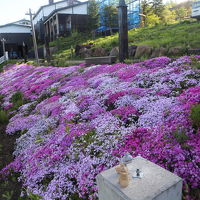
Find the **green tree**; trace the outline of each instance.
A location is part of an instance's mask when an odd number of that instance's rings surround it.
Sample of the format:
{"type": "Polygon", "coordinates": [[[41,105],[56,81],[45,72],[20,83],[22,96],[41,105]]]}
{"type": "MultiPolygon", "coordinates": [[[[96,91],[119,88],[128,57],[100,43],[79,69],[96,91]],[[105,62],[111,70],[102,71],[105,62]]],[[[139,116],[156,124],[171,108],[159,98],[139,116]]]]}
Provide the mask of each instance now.
{"type": "Polygon", "coordinates": [[[164,9],[163,0],[151,0],[150,5],[151,3],[151,11],[156,15],[159,17],[163,16],[162,15],[163,9],[164,9]]]}
{"type": "Polygon", "coordinates": [[[186,8],[182,7],[181,7],[179,8],[178,8],[175,10],[178,22],[179,21],[185,20],[183,19],[185,18],[188,16],[188,12],[186,8]]]}
{"type": "Polygon", "coordinates": [[[118,27],[118,12],[117,8],[113,5],[106,5],[103,10],[104,24],[107,28],[108,26],[110,31],[111,36],[113,33],[113,29],[114,27],[118,27]]]}
{"type": "Polygon", "coordinates": [[[91,32],[98,28],[99,26],[100,17],[99,14],[99,4],[94,0],[89,0],[88,11],[88,30],[91,32]]]}
{"type": "Polygon", "coordinates": [[[160,23],[160,17],[158,17],[155,13],[151,12],[150,11],[146,17],[146,25],[149,26],[154,26],[160,23]]]}
{"type": "Polygon", "coordinates": [[[168,24],[172,24],[176,22],[176,13],[174,9],[173,11],[169,5],[166,5],[163,10],[161,18],[161,23],[165,25],[168,24]]]}
{"type": "Polygon", "coordinates": [[[146,26],[146,20],[148,15],[151,11],[151,8],[149,0],[142,0],[141,3],[141,12],[142,16],[141,14],[142,20],[142,26],[146,26]]]}

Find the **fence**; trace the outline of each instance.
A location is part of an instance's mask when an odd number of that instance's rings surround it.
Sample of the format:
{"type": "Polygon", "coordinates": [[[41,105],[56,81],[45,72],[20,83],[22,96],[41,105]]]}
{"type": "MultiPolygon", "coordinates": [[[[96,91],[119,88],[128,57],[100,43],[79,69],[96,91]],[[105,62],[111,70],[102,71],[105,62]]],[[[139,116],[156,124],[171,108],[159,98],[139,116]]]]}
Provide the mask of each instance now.
{"type": "Polygon", "coordinates": [[[5,52],[5,55],[1,57],[0,58],[0,64],[1,64],[8,60],[8,52],[5,52]]]}

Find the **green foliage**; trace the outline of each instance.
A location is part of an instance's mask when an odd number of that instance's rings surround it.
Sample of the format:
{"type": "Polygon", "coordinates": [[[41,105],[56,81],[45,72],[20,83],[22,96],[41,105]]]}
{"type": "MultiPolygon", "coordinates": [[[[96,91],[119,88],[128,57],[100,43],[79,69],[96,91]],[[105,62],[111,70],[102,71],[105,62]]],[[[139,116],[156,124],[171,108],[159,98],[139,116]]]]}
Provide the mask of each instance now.
{"type": "Polygon", "coordinates": [[[196,69],[200,69],[200,63],[198,62],[193,62],[192,65],[192,67],[196,69]]]}
{"type": "Polygon", "coordinates": [[[14,93],[11,98],[11,102],[13,103],[12,110],[16,110],[25,103],[25,101],[22,93],[18,91],[19,92],[14,93]]]}
{"type": "Polygon", "coordinates": [[[174,137],[177,141],[178,143],[182,145],[188,140],[188,136],[186,134],[184,130],[182,130],[180,131],[177,127],[177,129],[174,133],[174,137]]]}
{"type": "Polygon", "coordinates": [[[175,11],[176,15],[176,19],[180,21],[184,20],[187,16],[188,16],[189,12],[186,8],[180,7],[181,8],[177,8],[175,11]]]}
{"type": "Polygon", "coordinates": [[[13,94],[11,98],[11,102],[14,103],[19,102],[17,101],[23,100],[23,94],[21,92],[17,92],[13,94]]]}
{"type": "Polygon", "coordinates": [[[188,6],[182,5],[177,4],[172,2],[169,2],[164,5],[163,2],[163,0],[143,0],[141,1],[142,19],[142,25],[145,26],[152,26],[158,24],[169,24],[182,21],[188,18],[190,18],[191,14],[191,6],[189,3],[188,6]]]}
{"type": "Polygon", "coordinates": [[[24,192],[23,190],[24,196],[20,197],[18,197],[18,200],[40,200],[43,198],[38,195],[32,193],[26,194],[27,193],[25,189],[24,192]]]}
{"type": "Polygon", "coordinates": [[[148,0],[142,0],[141,3],[142,16],[141,20],[143,21],[141,23],[143,27],[144,26],[146,25],[146,17],[150,11],[151,7],[148,0]]]}
{"type": "MultiPolygon", "coordinates": [[[[134,29],[129,30],[129,45],[148,45],[154,48],[158,48],[162,47],[168,49],[172,47],[180,46],[185,49],[190,48],[199,48],[200,44],[200,36],[199,32],[200,28],[200,24],[192,20],[188,20],[180,23],[176,23],[168,25],[167,24],[163,25],[158,25],[154,27],[145,27],[134,29]]],[[[118,46],[118,33],[110,36],[104,37],[100,37],[94,40],[91,40],[91,35],[79,34],[76,38],[71,36],[66,38],[61,38],[62,44],[62,51],[61,49],[53,56],[54,60],[52,64],[56,66],[68,66],[72,64],[68,61],[71,59],[71,55],[70,51],[72,45],[75,49],[76,44],[84,44],[93,43],[95,48],[101,47],[106,49],[104,50],[109,51],[114,47],[118,46]]],[[[79,57],[74,59],[80,59],[79,57]]]]}
{"type": "Polygon", "coordinates": [[[191,113],[190,118],[191,118],[193,126],[196,128],[199,128],[200,126],[200,104],[195,105],[193,108],[192,106],[191,113]]]}
{"type": "Polygon", "coordinates": [[[7,112],[3,110],[0,110],[0,124],[7,124],[9,120],[9,118],[7,112]]]}
{"type": "Polygon", "coordinates": [[[80,73],[83,73],[84,72],[84,68],[82,67],[78,69],[79,74],[80,73]]]}
{"type": "Polygon", "coordinates": [[[35,200],[39,200],[43,198],[39,197],[41,196],[31,193],[30,192],[29,197],[28,199],[35,200]]]}
{"type": "Polygon", "coordinates": [[[147,18],[146,21],[146,25],[149,26],[154,26],[159,24],[160,22],[160,17],[154,13],[153,12],[149,12],[147,16],[145,17],[147,18]]]}
{"type": "Polygon", "coordinates": [[[5,66],[4,62],[3,64],[0,64],[0,73],[3,72],[3,67],[5,66]]]}
{"type": "Polygon", "coordinates": [[[89,131],[89,132],[85,134],[80,137],[80,136],[77,138],[75,143],[78,145],[82,145],[82,146],[86,147],[93,142],[94,142],[94,137],[92,136],[95,136],[95,131],[93,130],[91,131],[89,131]]]}
{"type": "Polygon", "coordinates": [[[3,145],[0,144],[0,155],[2,153],[3,149],[3,145]]]}
{"type": "Polygon", "coordinates": [[[99,14],[99,4],[94,0],[89,0],[88,11],[88,30],[91,31],[92,31],[98,28],[99,24],[100,17],[99,14]]]}
{"type": "Polygon", "coordinates": [[[123,61],[127,64],[132,64],[133,63],[133,59],[126,59],[123,61]]]}
{"type": "Polygon", "coordinates": [[[26,62],[27,65],[31,65],[35,66],[39,65],[34,61],[30,61],[26,62]]]}
{"type": "Polygon", "coordinates": [[[110,31],[111,36],[113,33],[112,28],[118,27],[118,13],[117,8],[113,5],[106,5],[103,10],[104,25],[107,27],[109,27],[110,31]]]}
{"type": "Polygon", "coordinates": [[[173,24],[176,23],[176,14],[174,10],[172,9],[171,8],[169,5],[166,5],[163,9],[161,17],[161,23],[165,25],[169,24],[173,24]]]}
{"type": "Polygon", "coordinates": [[[7,191],[1,196],[5,199],[3,200],[12,200],[13,198],[13,193],[15,192],[11,191],[7,191]]]}
{"type": "Polygon", "coordinates": [[[152,9],[153,13],[159,17],[163,16],[162,15],[163,9],[164,9],[163,0],[151,0],[150,3],[152,6],[151,7],[151,11],[152,9]]]}
{"type": "Polygon", "coordinates": [[[80,198],[78,194],[74,194],[68,199],[71,200],[82,200],[84,199],[80,198]]]}

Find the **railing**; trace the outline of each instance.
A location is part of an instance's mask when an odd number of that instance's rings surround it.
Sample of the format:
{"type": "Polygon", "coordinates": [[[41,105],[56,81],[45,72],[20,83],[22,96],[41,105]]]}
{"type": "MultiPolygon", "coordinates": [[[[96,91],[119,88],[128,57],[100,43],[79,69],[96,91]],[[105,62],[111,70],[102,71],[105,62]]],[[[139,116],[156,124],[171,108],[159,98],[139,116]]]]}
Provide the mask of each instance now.
{"type": "Polygon", "coordinates": [[[5,55],[1,57],[0,58],[0,64],[1,64],[8,60],[8,52],[5,52],[5,55]]]}

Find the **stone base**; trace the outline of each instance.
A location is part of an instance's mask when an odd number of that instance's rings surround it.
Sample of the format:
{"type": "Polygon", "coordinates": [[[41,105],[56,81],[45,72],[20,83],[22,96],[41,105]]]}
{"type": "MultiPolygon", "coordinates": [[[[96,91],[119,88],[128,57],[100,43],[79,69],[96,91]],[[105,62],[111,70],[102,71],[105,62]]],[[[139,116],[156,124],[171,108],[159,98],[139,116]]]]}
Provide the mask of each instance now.
{"type": "Polygon", "coordinates": [[[118,182],[119,176],[116,172],[114,167],[108,170],[103,172],[97,176],[97,181],[99,192],[99,200],[182,200],[182,179],[174,174],[155,164],[139,156],[137,156],[131,163],[127,165],[129,172],[130,182],[127,188],[121,188],[118,182]],[[137,168],[142,171],[142,178],[133,178],[137,168]]]}

